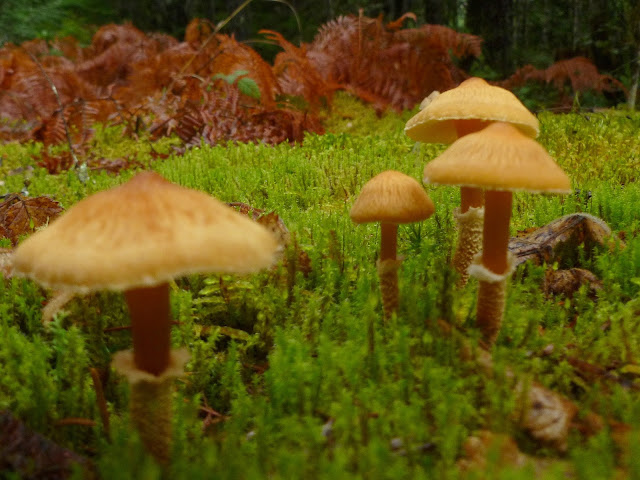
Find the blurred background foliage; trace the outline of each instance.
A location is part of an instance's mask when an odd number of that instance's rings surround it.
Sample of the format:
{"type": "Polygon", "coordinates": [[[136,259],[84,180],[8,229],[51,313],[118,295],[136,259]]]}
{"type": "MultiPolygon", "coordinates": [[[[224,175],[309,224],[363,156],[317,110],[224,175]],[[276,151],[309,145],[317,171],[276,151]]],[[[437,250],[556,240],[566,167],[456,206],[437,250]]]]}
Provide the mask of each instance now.
{"type": "Polygon", "coordinates": [[[527,63],[541,69],[559,60],[579,56],[590,58],[601,72],[613,75],[630,88],[637,79],[640,59],[640,3],[636,0],[492,0],[489,9],[485,0],[291,0],[1,0],[0,5],[0,45],[8,42],[19,43],[27,39],[71,35],[88,44],[95,27],[112,22],[131,22],[143,31],[161,31],[182,38],[189,20],[196,17],[207,18],[216,23],[227,20],[237,8],[241,10],[222,29],[222,33],[233,33],[238,40],[248,43],[269,60],[281,49],[268,43],[256,33],[265,28],[277,31],[294,43],[311,41],[321,25],[340,15],[355,14],[361,9],[364,15],[372,17],[383,15],[386,21],[390,21],[409,11],[416,13],[418,24],[428,23],[445,25],[458,31],[480,35],[484,40],[483,56],[472,65],[461,65],[466,70],[489,79],[505,78],[527,63]]]}

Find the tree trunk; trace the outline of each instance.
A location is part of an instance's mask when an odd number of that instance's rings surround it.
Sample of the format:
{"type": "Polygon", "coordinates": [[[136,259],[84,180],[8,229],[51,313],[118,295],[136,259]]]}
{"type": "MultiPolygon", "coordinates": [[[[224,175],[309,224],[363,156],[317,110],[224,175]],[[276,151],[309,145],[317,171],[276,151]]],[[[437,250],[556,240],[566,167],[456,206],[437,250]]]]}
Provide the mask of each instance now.
{"type": "Polygon", "coordinates": [[[505,77],[512,73],[513,65],[512,45],[513,31],[513,0],[494,0],[488,9],[486,0],[468,0],[466,13],[467,25],[470,33],[478,35],[484,38],[484,45],[483,52],[490,66],[499,72],[501,76],[505,77]]]}
{"type": "Polygon", "coordinates": [[[456,29],[458,28],[457,22],[458,14],[458,5],[456,0],[424,0],[424,19],[426,23],[444,25],[456,29]]]}
{"type": "Polygon", "coordinates": [[[640,81],[640,48],[639,46],[636,56],[633,75],[631,84],[629,92],[628,102],[628,106],[631,110],[635,110],[636,101],[638,90],[638,85],[640,81]]]}

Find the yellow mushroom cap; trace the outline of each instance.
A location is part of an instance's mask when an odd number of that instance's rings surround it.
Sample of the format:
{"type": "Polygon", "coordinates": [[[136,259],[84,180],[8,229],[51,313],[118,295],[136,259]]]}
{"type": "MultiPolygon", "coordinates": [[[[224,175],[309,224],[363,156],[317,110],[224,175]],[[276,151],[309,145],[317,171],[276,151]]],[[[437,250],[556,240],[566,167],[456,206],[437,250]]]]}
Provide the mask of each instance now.
{"type": "Polygon", "coordinates": [[[405,127],[405,133],[413,140],[422,142],[443,143],[449,144],[455,141],[458,137],[455,125],[455,120],[466,120],[499,121],[513,124],[529,137],[536,138],[539,133],[539,123],[537,119],[520,101],[513,93],[500,87],[489,85],[484,79],[473,77],[464,81],[457,87],[439,94],[433,98],[413,117],[408,121],[405,127]]]}
{"type": "Polygon", "coordinates": [[[493,123],[484,129],[460,138],[446,149],[443,153],[427,164],[424,170],[424,183],[443,184],[473,187],[491,190],[562,193],[571,193],[570,179],[539,143],[523,134],[520,130],[507,123],[493,123]]]}
{"type": "Polygon", "coordinates": [[[99,290],[120,290],[157,285],[186,274],[206,272],[229,273],[247,273],[272,265],[278,245],[274,237],[268,230],[203,192],[185,188],[169,182],[156,173],[145,171],[123,185],[93,195],[79,202],[45,228],[37,232],[20,244],[14,254],[14,274],[30,278],[47,287],[62,288],[83,293],[99,290]]]}
{"type": "Polygon", "coordinates": [[[414,222],[424,220],[433,214],[435,210],[434,204],[424,190],[420,183],[413,178],[398,171],[389,170],[378,174],[366,183],[350,212],[351,219],[356,223],[380,222],[397,224],[414,222]]]}

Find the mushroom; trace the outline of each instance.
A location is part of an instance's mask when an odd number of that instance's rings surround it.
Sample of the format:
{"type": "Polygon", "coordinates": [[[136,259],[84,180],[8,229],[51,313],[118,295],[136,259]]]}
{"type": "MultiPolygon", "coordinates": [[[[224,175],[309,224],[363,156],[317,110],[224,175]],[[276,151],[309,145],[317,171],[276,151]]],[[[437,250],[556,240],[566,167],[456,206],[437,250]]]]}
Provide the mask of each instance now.
{"type": "Polygon", "coordinates": [[[424,220],[433,214],[435,210],[434,204],[428,196],[421,185],[415,179],[397,171],[390,170],[378,174],[366,183],[350,212],[351,219],[356,223],[381,222],[381,242],[380,255],[377,265],[378,273],[380,278],[384,312],[386,318],[390,318],[392,312],[397,311],[398,301],[398,285],[397,272],[402,260],[397,258],[397,236],[398,224],[415,222],[424,220]]]}
{"type": "Polygon", "coordinates": [[[469,186],[485,189],[486,199],[483,232],[482,252],[476,255],[468,272],[480,280],[477,304],[477,323],[487,344],[493,344],[497,337],[503,317],[506,280],[513,270],[513,256],[508,252],[509,230],[513,191],[557,193],[570,193],[570,181],[568,177],[541,145],[510,124],[497,122],[476,133],[470,134],[456,141],[438,157],[426,165],[424,172],[425,183],[469,186]]]}
{"type": "MultiPolygon", "coordinates": [[[[539,123],[535,116],[523,105],[513,93],[500,87],[490,85],[481,78],[473,77],[462,82],[459,86],[438,95],[431,95],[423,100],[426,105],[406,123],[405,132],[414,141],[441,143],[449,144],[463,136],[480,130],[492,122],[498,121],[512,124],[530,138],[536,138],[539,133],[539,123]]],[[[484,201],[481,189],[464,185],[461,189],[461,207],[454,211],[460,234],[453,260],[454,265],[461,277],[458,285],[462,286],[467,282],[468,276],[467,269],[473,257],[480,249],[482,240],[483,206],[484,201]]]]}
{"type": "Polygon", "coordinates": [[[205,193],[175,185],[153,172],[143,172],[123,185],[93,195],[79,202],[45,228],[35,233],[18,246],[13,255],[14,274],[28,277],[46,287],[76,293],[85,293],[103,290],[123,291],[129,307],[132,327],[133,351],[118,352],[114,357],[113,366],[128,378],[132,386],[131,402],[132,418],[148,451],[162,464],[167,464],[170,455],[171,395],[171,379],[181,375],[188,356],[185,350],[170,350],[170,311],[168,282],[175,277],[204,272],[233,273],[248,273],[269,266],[278,247],[273,235],[264,228],[205,193]]]}

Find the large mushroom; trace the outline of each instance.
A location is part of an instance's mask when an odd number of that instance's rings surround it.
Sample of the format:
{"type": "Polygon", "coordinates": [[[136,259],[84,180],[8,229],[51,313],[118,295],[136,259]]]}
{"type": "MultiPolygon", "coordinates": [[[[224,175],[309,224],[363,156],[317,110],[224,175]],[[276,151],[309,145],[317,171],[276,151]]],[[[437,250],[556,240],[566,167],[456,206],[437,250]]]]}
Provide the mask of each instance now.
{"type": "Polygon", "coordinates": [[[397,310],[398,302],[398,285],[397,272],[402,260],[397,258],[397,236],[398,224],[410,223],[424,220],[433,214],[435,210],[434,204],[428,196],[421,185],[415,179],[397,171],[389,170],[378,174],[366,183],[350,212],[351,219],[356,223],[381,222],[381,244],[380,255],[377,266],[380,279],[384,313],[386,318],[390,317],[392,313],[397,310]]]}
{"type": "Polygon", "coordinates": [[[477,304],[477,323],[487,344],[493,344],[497,337],[503,317],[506,280],[513,271],[513,257],[508,253],[509,231],[512,202],[512,192],[519,191],[554,193],[570,193],[570,179],[540,144],[509,124],[497,122],[482,130],[459,139],[434,160],[427,164],[424,170],[424,181],[428,183],[467,186],[485,189],[486,202],[483,229],[482,252],[474,257],[469,273],[480,280],[477,304]]]}
{"type": "Polygon", "coordinates": [[[95,194],[79,202],[45,228],[35,233],[17,248],[13,256],[14,274],[31,278],[45,287],[80,293],[107,290],[123,291],[129,307],[132,327],[133,351],[118,352],[114,357],[114,367],[128,378],[132,386],[131,403],[132,418],[148,451],[162,464],[168,463],[170,454],[171,420],[171,379],[181,375],[188,356],[184,350],[170,350],[170,311],[168,282],[176,277],[203,272],[232,273],[249,273],[271,265],[278,245],[274,237],[263,227],[233,210],[207,194],[170,183],[154,172],[143,172],[121,186],[95,194]]]}
{"type": "MultiPolygon", "coordinates": [[[[464,81],[457,87],[437,95],[431,94],[424,102],[424,107],[406,123],[405,132],[414,141],[450,144],[457,139],[480,130],[492,122],[498,121],[512,124],[528,137],[535,138],[539,135],[539,123],[535,116],[523,105],[513,93],[500,87],[490,85],[481,78],[473,77],[464,81]]],[[[482,239],[482,229],[484,209],[482,189],[463,185],[461,189],[461,206],[453,212],[459,227],[459,238],[453,261],[455,267],[461,277],[459,285],[463,286],[468,278],[467,269],[476,253],[480,250],[482,239]]]]}

